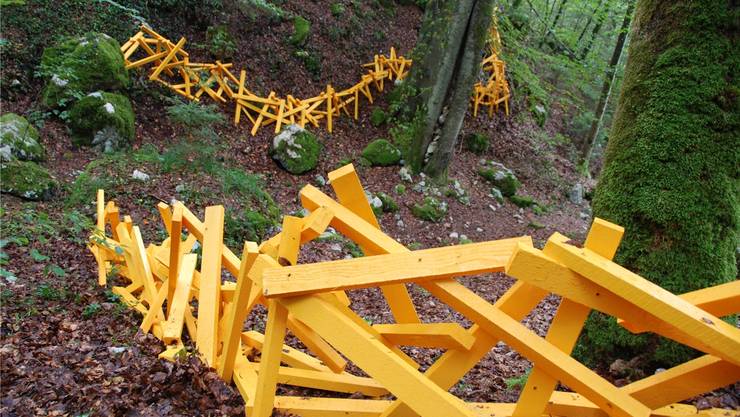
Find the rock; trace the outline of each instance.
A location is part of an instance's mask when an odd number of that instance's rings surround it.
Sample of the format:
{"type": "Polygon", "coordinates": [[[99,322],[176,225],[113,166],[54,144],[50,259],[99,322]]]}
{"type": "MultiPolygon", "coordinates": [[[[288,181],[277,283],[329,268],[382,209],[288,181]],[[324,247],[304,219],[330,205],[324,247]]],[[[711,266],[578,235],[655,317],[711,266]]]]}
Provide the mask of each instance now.
{"type": "Polygon", "coordinates": [[[479,233],[484,231],[482,228],[478,227],[476,228],[476,232],[480,232],[479,233]]]}
{"type": "Polygon", "coordinates": [[[125,352],[127,349],[127,347],[118,347],[112,346],[108,348],[108,349],[111,354],[119,354],[125,352]]]}
{"type": "Polygon", "coordinates": [[[53,194],[57,187],[57,183],[45,168],[32,161],[11,160],[0,164],[0,177],[2,180],[0,183],[0,190],[4,193],[6,193],[30,200],[48,200],[53,194]]]}
{"type": "Polygon", "coordinates": [[[41,60],[41,67],[42,73],[47,75],[48,81],[42,93],[42,101],[48,108],[63,107],[76,96],[98,90],[114,90],[127,86],[130,82],[118,42],[106,34],[98,33],[90,33],[84,36],[69,38],[54,46],[48,47],[44,50],[41,60]]]}
{"type": "Polygon", "coordinates": [[[133,140],[135,132],[133,109],[128,98],[119,94],[103,92],[97,92],[88,95],[76,102],[72,107],[69,114],[69,126],[72,132],[73,140],[79,146],[93,146],[104,152],[111,152],[125,147],[133,140]]]}
{"type": "Polygon", "coordinates": [[[325,186],[327,183],[326,179],[321,175],[320,174],[315,176],[315,182],[320,186],[325,186]]]}
{"type": "Polygon", "coordinates": [[[398,220],[397,222],[397,226],[403,228],[405,225],[403,221],[404,220],[398,220]]]}
{"type": "Polygon", "coordinates": [[[379,197],[375,196],[371,196],[370,200],[369,198],[369,203],[373,211],[376,216],[380,216],[383,212],[383,203],[381,199],[379,197]]]}
{"type": "Polygon", "coordinates": [[[13,113],[8,113],[0,116],[0,162],[5,162],[15,159],[31,161],[40,161],[44,159],[45,155],[44,149],[39,142],[39,134],[36,128],[33,126],[23,117],[13,113]]]}
{"type": "Polygon", "coordinates": [[[411,210],[414,216],[420,219],[434,222],[438,222],[440,220],[446,215],[448,208],[446,202],[440,201],[433,197],[425,197],[422,203],[414,205],[411,210]]]}
{"type": "Polygon", "coordinates": [[[470,205],[470,198],[467,192],[461,185],[459,181],[455,179],[450,182],[447,186],[445,190],[445,196],[452,197],[462,204],[466,205],[470,205]]]}
{"type": "Polygon", "coordinates": [[[178,184],[175,188],[175,190],[177,193],[181,193],[185,191],[186,190],[186,186],[183,184],[178,184]]]}
{"type": "Polygon", "coordinates": [[[470,133],[465,139],[464,143],[467,150],[477,155],[481,155],[487,151],[490,145],[488,137],[480,133],[470,133]]]}
{"type": "Polygon", "coordinates": [[[504,197],[502,193],[498,188],[492,186],[491,191],[491,196],[501,205],[504,201],[504,197]]]}
{"type": "Polygon", "coordinates": [[[459,238],[460,238],[461,241],[467,241],[469,240],[467,236],[463,234],[461,234],[459,238]]]}
{"type": "Polygon", "coordinates": [[[518,180],[512,171],[500,163],[492,162],[487,162],[485,166],[478,169],[478,174],[491,183],[500,190],[503,196],[508,197],[515,195],[520,185],[518,180]]]}
{"type": "Polygon", "coordinates": [[[399,210],[398,204],[395,201],[391,196],[383,192],[377,193],[375,198],[379,199],[381,202],[382,212],[395,212],[399,210]]]}
{"type": "Polygon", "coordinates": [[[491,210],[495,212],[496,211],[496,207],[495,207],[492,205],[488,205],[488,206],[491,210]]]}
{"type": "Polygon", "coordinates": [[[136,180],[143,181],[147,181],[151,178],[150,177],[149,175],[137,169],[136,168],[132,174],[132,178],[136,180]]]}
{"type": "MultiPolygon", "coordinates": [[[[410,171],[407,167],[402,167],[399,171],[399,175],[402,181],[408,182],[412,182],[413,180],[410,171]]],[[[404,186],[404,190],[405,192],[405,188],[404,186]]]]}
{"type": "Polygon", "coordinates": [[[573,186],[569,192],[568,196],[570,201],[574,204],[579,205],[583,203],[584,193],[584,188],[582,183],[578,182],[573,186]]]}
{"type": "Polygon", "coordinates": [[[342,250],[342,248],[341,244],[335,243],[331,245],[330,246],[330,250],[337,252],[341,252],[342,250]]]}
{"type": "Polygon", "coordinates": [[[377,127],[383,124],[387,119],[387,115],[385,111],[381,108],[379,107],[375,107],[372,111],[370,117],[371,124],[376,127],[377,127]]]}
{"type": "Polygon", "coordinates": [[[295,124],[292,124],[287,126],[274,138],[269,152],[271,157],[284,169],[289,172],[296,175],[305,173],[313,169],[317,166],[322,146],[315,135],[295,124]]]}
{"type": "Polygon", "coordinates": [[[449,235],[450,238],[453,239],[458,239],[459,237],[459,233],[455,232],[451,232],[449,235]]]}
{"type": "Polygon", "coordinates": [[[385,139],[377,139],[368,144],[362,152],[362,157],[369,161],[372,166],[389,166],[398,164],[401,158],[401,153],[399,149],[385,139]]]}

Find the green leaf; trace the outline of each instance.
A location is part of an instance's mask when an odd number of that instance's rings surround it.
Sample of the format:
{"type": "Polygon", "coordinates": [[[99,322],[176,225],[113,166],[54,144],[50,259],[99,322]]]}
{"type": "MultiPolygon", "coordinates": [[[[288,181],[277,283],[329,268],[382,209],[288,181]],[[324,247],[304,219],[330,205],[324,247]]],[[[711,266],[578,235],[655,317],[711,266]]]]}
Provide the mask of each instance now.
{"type": "Polygon", "coordinates": [[[59,277],[63,277],[66,276],[66,271],[57,265],[53,264],[47,265],[44,270],[46,274],[52,273],[53,274],[59,277]]]}
{"type": "Polygon", "coordinates": [[[36,262],[42,262],[50,259],[48,256],[44,255],[34,248],[30,250],[30,255],[32,259],[36,262]]]}

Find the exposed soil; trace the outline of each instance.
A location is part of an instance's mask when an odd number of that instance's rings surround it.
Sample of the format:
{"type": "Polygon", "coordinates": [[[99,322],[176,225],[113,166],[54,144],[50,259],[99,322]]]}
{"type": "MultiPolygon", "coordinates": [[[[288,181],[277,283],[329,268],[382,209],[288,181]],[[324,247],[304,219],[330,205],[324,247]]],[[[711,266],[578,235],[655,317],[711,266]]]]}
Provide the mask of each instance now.
{"type": "MultiPolygon", "coordinates": [[[[17,276],[15,283],[0,279],[2,322],[0,329],[0,369],[2,373],[1,416],[116,415],[139,416],[244,415],[243,403],[234,386],[227,386],[193,356],[176,365],[157,359],[163,347],[153,336],[137,333],[140,315],[119,305],[107,289],[98,287],[95,261],[84,245],[88,230],[51,232],[47,239],[32,239],[28,245],[9,244],[4,249],[10,259],[5,268],[17,276]],[[65,276],[57,276],[45,266],[59,265],[65,276]],[[49,257],[46,261],[33,260],[32,249],[49,257]]],[[[531,234],[538,247],[556,230],[579,242],[584,238],[591,217],[587,202],[579,206],[568,201],[567,192],[577,181],[591,189],[593,182],[579,176],[567,157],[568,148],[545,144],[541,137],[554,135],[562,121],[553,116],[542,129],[528,117],[526,107],[514,99],[511,116],[467,116],[462,134],[481,131],[491,138],[491,149],[482,157],[459,149],[449,172],[470,195],[469,206],[444,196],[450,211],[439,224],[413,218],[410,207],[424,198],[407,182],[407,192],[399,196],[393,189],[400,182],[399,167],[356,167],[367,191],[392,194],[401,210],[380,216],[382,230],[404,244],[426,248],[460,243],[449,236],[453,231],[476,242],[531,234]],[[501,162],[515,172],[523,185],[519,193],[529,195],[549,210],[539,215],[506,202],[500,206],[490,195],[490,186],[475,172],[482,158],[501,162]]],[[[332,17],[328,2],[288,2],[283,7],[307,18],[313,23],[309,46],[322,55],[322,73],[316,77],[305,69],[286,40],[292,30],[291,22],[271,23],[259,21],[243,30],[234,30],[238,46],[233,62],[236,68],[247,68],[253,90],[306,97],[318,94],[328,82],[341,89],[354,83],[364,73],[361,64],[394,45],[406,54],[413,45],[421,17],[419,8],[399,5],[391,15],[380,12],[373,6],[361,6],[374,14],[363,23],[363,31],[335,42],[327,35],[331,26],[351,24],[332,17]]],[[[274,132],[264,128],[253,138],[246,123],[236,127],[230,123],[217,128],[219,150],[216,158],[251,173],[263,173],[267,189],[285,213],[299,211],[298,190],[310,182],[332,196],[331,186],[319,186],[316,177],[335,169],[343,158],[357,157],[366,144],[378,137],[388,137],[389,126],[374,127],[368,119],[373,106],[386,106],[383,94],[374,105],[364,105],[358,121],[341,117],[330,134],[319,128],[325,147],[318,169],[304,176],[294,176],[280,169],[266,153],[274,132]]],[[[130,181],[105,192],[142,227],[146,243],[158,243],[162,234],[155,203],[180,198],[175,188],[184,182],[199,182],[205,190],[217,180],[201,173],[175,172],[167,175],[153,173],[149,183],[130,181]]],[[[518,396],[518,387],[507,388],[507,382],[525,373],[531,363],[501,342],[450,391],[468,401],[513,402],[518,396]]],[[[136,149],[150,143],[161,152],[188,135],[166,117],[163,101],[145,90],[162,91],[139,77],[131,95],[137,119],[136,149]]],[[[49,118],[39,132],[49,155],[45,164],[61,183],[71,184],[88,163],[100,157],[96,150],[73,147],[63,122],[49,118]]],[[[92,217],[94,206],[64,207],[63,194],[53,201],[30,204],[10,196],[2,195],[3,216],[25,210],[48,214],[58,225],[70,225],[62,213],[73,208],[92,217]]],[[[392,317],[378,289],[351,291],[352,309],[372,323],[392,322],[392,317]]],[[[469,327],[470,322],[418,287],[408,287],[422,318],[431,321],[454,321],[469,327]]],[[[514,281],[502,274],[461,279],[464,284],[491,302],[497,300],[514,281]]],[[[346,246],[337,247],[332,242],[314,242],[303,248],[300,263],[343,258],[349,254],[346,246]]],[[[522,322],[543,337],[560,300],[549,296],[522,322]]],[[[695,401],[717,407],[736,409],[740,392],[737,385],[695,401]]],[[[162,33],[174,40],[184,35],[193,45],[204,42],[205,30],[170,22],[162,33]]],[[[227,203],[233,197],[216,192],[202,195],[202,205],[189,207],[201,216],[206,205],[227,203]]],[[[35,105],[31,98],[18,98],[13,101],[2,100],[3,111],[25,113],[35,105]]],[[[438,357],[440,351],[411,348],[405,350],[426,368],[438,357]]],[[[264,330],[264,309],[258,308],[245,323],[245,328],[264,330]]],[[[280,393],[292,395],[322,395],[326,393],[282,387],[280,393]]],[[[196,59],[209,59],[201,49],[188,49],[196,59]]],[[[240,27],[239,15],[233,15],[230,27],[240,27]]],[[[288,342],[299,349],[304,347],[289,334],[288,342]]],[[[222,110],[231,118],[233,109],[225,106],[222,110]]]]}

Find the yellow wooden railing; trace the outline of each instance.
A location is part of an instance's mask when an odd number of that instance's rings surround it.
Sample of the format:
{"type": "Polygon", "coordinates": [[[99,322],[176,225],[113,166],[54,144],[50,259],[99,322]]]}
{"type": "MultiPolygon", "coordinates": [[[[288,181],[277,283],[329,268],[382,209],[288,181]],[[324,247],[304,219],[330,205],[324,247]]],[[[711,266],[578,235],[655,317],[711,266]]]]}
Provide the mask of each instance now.
{"type": "MultiPolygon", "coordinates": [[[[205,94],[218,103],[234,102],[235,107],[234,124],[238,125],[244,116],[252,124],[251,135],[255,135],[260,128],[274,124],[274,130],[277,134],[284,124],[298,124],[302,127],[309,123],[317,128],[321,121],[325,121],[327,130],[332,133],[334,120],[344,114],[355,119],[359,118],[359,105],[363,96],[371,105],[374,99],[371,86],[380,93],[384,90],[384,81],[402,80],[407,75],[412,61],[397,54],[395,48],[391,47],[389,56],[375,55],[373,61],[362,66],[368,70],[355,85],[337,92],[330,84],[320,95],[302,100],[291,95],[282,98],[272,90],[265,98],[250,90],[246,85],[246,70],[241,70],[237,79],[231,63],[201,63],[191,62],[189,55],[184,49],[186,38],[181,38],[176,44],[144,25],[140,31],[121,46],[127,69],[149,67],[149,79],[163,84],[181,96],[197,101],[205,94]],[[141,58],[132,58],[138,53],[141,58]]],[[[472,100],[476,117],[480,105],[489,106],[489,116],[503,102],[508,116],[510,91],[505,76],[505,67],[492,48],[490,55],[483,62],[483,69],[491,74],[487,82],[475,84],[472,100]]]]}
{"type": "Polygon", "coordinates": [[[245,241],[240,257],[223,244],[224,207],[207,207],[202,221],[179,202],[172,207],[160,202],[158,208],[168,236],[161,244],[145,245],[139,228],[99,191],[97,206],[97,232],[91,236],[89,246],[99,265],[99,284],[106,285],[107,276],[115,270],[125,281],[112,289],[124,302],[142,314],[141,331],[152,333],[166,344],[160,357],[172,361],[185,352],[183,340],[194,342],[199,357],[228,383],[233,382],[245,400],[248,417],[268,417],[274,409],[306,417],[374,416],[725,416],[726,410],[700,410],[679,402],[740,380],[740,330],[718,318],[740,311],[740,280],[678,296],[611,262],[624,232],[621,227],[596,218],[582,249],[569,243],[565,236],[554,233],[540,251],[528,236],[456,246],[412,251],[381,231],[353,167],[349,165],[328,174],[338,202],[308,184],[299,192],[303,207],[311,212],[304,218],[284,216],[281,232],[260,244],[245,241]],[[619,388],[569,356],[588,315],[593,309],[620,318],[624,327],[635,332],[652,331],[704,352],[704,356],[619,388]],[[517,403],[465,403],[448,391],[499,342],[504,342],[534,364],[517,403]],[[318,237],[329,225],[361,247],[367,257],[297,265],[300,247],[318,237]],[[466,329],[454,322],[422,322],[406,289],[409,284],[421,287],[475,324],[466,329]],[[360,288],[380,288],[396,322],[370,325],[354,312],[345,292],[360,288]],[[493,304],[455,280],[460,276],[504,272],[518,281],[493,304]],[[520,323],[548,293],[563,297],[546,337],[540,337],[520,323]],[[416,361],[399,348],[407,345],[442,349],[446,351],[422,374],[416,361]],[[278,383],[338,393],[335,397],[276,396],[278,383]],[[243,328],[245,320],[257,303],[268,307],[265,333],[243,328]],[[287,328],[308,348],[303,351],[283,344],[287,328]],[[357,376],[346,370],[348,359],[369,376],[357,376]],[[200,267],[192,246],[198,241],[202,247],[200,267]],[[558,381],[574,392],[556,391],[558,381]],[[349,393],[362,393],[363,399],[347,398],[349,393]],[[236,281],[222,279],[224,268],[236,281]]]}

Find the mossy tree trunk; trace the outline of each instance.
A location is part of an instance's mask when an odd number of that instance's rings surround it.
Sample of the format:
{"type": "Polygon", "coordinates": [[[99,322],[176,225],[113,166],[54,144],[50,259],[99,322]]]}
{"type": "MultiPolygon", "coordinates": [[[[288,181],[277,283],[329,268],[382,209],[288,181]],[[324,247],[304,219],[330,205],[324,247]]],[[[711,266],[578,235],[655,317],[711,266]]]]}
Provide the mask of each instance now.
{"type": "MultiPolygon", "coordinates": [[[[605,162],[593,200],[594,215],[626,227],[625,237],[616,258],[617,262],[674,293],[681,293],[733,280],[737,277],[736,259],[740,218],[738,199],[740,164],[740,84],[736,75],[740,64],[740,50],[737,45],[740,10],[736,2],[711,0],[676,1],[640,0],[636,8],[622,90],[605,157],[605,162]]],[[[635,338],[602,316],[593,316],[587,327],[578,350],[581,355],[602,362],[617,355],[632,356],[649,353],[655,364],[667,365],[686,359],[692,352],[666,341],[648,337],[635,338]]]]}
{"type": "Polygon", "coordinates": [[[435,179],[444,179],[469,102],[473,84],[480,69],[488,29],[491,22],[493,0],[454,1],[450,0],[432,0],[427,5],[418,41],[412,56],[414,63],[404,88],[414,93],[409,94],[406,107],[412,119],[413,128],[406,157],[412,168],[418,172],[422,170],[435,179]]]}

